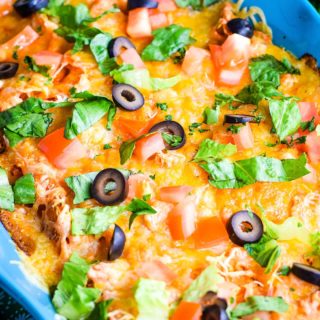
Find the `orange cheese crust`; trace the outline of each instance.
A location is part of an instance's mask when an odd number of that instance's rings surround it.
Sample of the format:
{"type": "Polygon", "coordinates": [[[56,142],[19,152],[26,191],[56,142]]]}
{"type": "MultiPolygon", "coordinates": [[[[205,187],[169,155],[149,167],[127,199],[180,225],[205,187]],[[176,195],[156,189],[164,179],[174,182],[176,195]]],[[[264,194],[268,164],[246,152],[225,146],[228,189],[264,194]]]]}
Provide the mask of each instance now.
{"type": "MultiPolygon", "coordinates": [[[[311,164],[316,178],[312,183],[299,179],[291,182],[275,183],[258,183],[239,189],[217,190],[209,185],[207,175],[197,164],[191,161],[203,139],[213,138],[223,142],[223,115],[231,112],[225,108],[221,110],[220,122],[203,133],[197,131],[188,136],[190,123],[202,122],[202,111],[213,104],[215,93],[221,92],[234,94],[251,81],[247,76],[240,85],[228,88],[216,86],[214,78],[214,67],[211,59],[206,58],[197,72],[191,77],[182,74],[182,81],[172,88],[155,92],[142,90],[145,100],[145,106],[132,114],[119,109],[111,132],[105,130],[106,122],[105,118],[80,135],[79,139],[90,151],[93,157],[78,162],[67,170],[59,170],[50,163],[37,147],[38,139],[26,139],[17,146],[0,155],[0,166],[11,172],[15,165],[25,173],[33,173],[36,181],[37,203],[31,208],[18,207],[12,215],[14,226],[30,236],[35,244],[35,250],[26,260],[44,280],[49,287],[60,279],[62,266],[73,250],[91,261],[98,259],[104,261],[91,269],[89,277],[103,292],[104,298],[115,298],[112,308],[136,315],[133,302],[132,287],[141,274],[141,265],[147,261],[158,260],[167,265],[176,276],[168,286],[174,302],[189,285],[211,261],[217,261],[218,268],[225,281],[220,294],[228,297],[233,296],[239,303],[252,294],[282,296],[289,304],[289,311],[283,315],[268,315],[270,319],[287,319],[320,318],[320,296],[317,288],[292,276],[278,277],[277,268],[295,262],[306,262],[308,247],[293,241],[281,242],[282,253],[273,272],[268,274],[241,248],[230,244],[198,250],[192,238],[182,241],[172,241],[166,219],[173,205],[159,200],[157,194],[160,187],[176,185],[193,186],[191,198],[196,205],[197,220],[205,217],[218,216],[225,222],[235,212],[248,207],[257,213],[263,206],[268,219],[279,223],[292,216],[301,219],[310,232],[317,232],[320,221],[319,164],[311,164]],[[143,172],[145,176],[155,175],[155,181],[149,179],[141,186],[141,195],[152,193],[151,204],[157,210],[158,214],[137,218],[132,229],[128,230],[128,216],[123,216],[117,223],[126,231],[127,241],[123,256],[111,264],[105,261],[106,242],[94,236],[70,236],[68,227],[74,194],[63,181],[66,177],[99,170],[120,167],[119,149],[121,141],[132,138],[132,134],[120,123],[133,118],[139,121],[156,123],[163,120],[167,113],[183,126],[187,134],[187,143],[182,149],[161,153],[143,163],[134,157],[125,164],[125,168],[143,172]],[[155,106],[156,102],[167,102],[168,112],[163,112],[155,106]],[[111,144],[113,149],[103,150],[105,143],[111,144]]],[[[73,46],[52,32],[58,26],[44,15],[37,14],[27,19],[21,19],[13,11],[0,18],[0,43],[5,43],[28,25],[38,31],[39,37],[30,45],[17,51],[20,68],[14,79],[0,80],[0,111],[4,111],[31,96],[48,100],[65,99],[69,94],[70,88],[75,87],[79,91],[87,90],[95,94],[111,97],[112,79],[101,74],[92,56],[87,49],[72,56],[70,50],[73,46]],[[24,57],[45,50],[63,53],[63,67],[51,84],[42,75],[27,70],[23,63],[24,57]]],[[[297,96],[303,101],[315,102],[320,110],[320,76],[302,61],[298,60],[286,51],[269,43],[261,34],[257,33],[252,40],[261,54],[268,53],[279,59],[288,58],[293,65],[301,70],[301,75],[287,75],[282,77],[280,89],[284,94],[297,96]]],[[[192,29],[192,37],[196,39],[195,46],[205,48],[213,41],[212,29],[218,22],[224,2],[197,12],[187,9],[178,9],[167,14],[169,21],[192,29]]],[[[275,142],[270,139],[271,118],[265,107],[260,113],[267,119],[260,124],[251,124],[254,137],[254,148],[235,153],[231,160],[245,159],[263,154],[280,159],[293,158],[299,155],[298,150],[280,145],[271,148],[266,146],[266,142],[275,142]]],[[[93,25],[115,36],[125,35],[127,16],[120,12],[104,16],[93,25]]],[[[175,64],[170,59],[165,62],[145,62],[146,66],[153,77],[167,78],[181,73],[181,65],[175,64]]],[[[80,2],[86,2],[95,16],[112,6],[111,1],[68,1],[74,5],[80,2]]],[[[55,109],[54,120],[49,132],[64,126],[71,111],[55,109]]],[[[13,61],[13,49],[0,50],[0,61],[13,61]]],[[[139,52],[150,40],[133,40],[139,52]]],[[[95,201],[89,200],[79,206],[87,207],[97,205],[95,201]]],[[[240,108],[243,114],[252,109],[251,104],[240,108]]],[[[16,177],[10,177],[11,183],[16,177]]]]}

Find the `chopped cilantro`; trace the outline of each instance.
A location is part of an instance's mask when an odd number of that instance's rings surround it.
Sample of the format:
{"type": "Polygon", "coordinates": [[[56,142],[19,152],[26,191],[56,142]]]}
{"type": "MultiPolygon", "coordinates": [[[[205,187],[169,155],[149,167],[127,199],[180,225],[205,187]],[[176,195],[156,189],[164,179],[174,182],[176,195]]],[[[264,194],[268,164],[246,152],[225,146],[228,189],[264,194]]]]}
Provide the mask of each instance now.
{"type": "Polygon", "coordinates": [[[156,107],[163,111],[167,111],[168,110],[168,106],[167,103],[156,103],[156,107]]]}

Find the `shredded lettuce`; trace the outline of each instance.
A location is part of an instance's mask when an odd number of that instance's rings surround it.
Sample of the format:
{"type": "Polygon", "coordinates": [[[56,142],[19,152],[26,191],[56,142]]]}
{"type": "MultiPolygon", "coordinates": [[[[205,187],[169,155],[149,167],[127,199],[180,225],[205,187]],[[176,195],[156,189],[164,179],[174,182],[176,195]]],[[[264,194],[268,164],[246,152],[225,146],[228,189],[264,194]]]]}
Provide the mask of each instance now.
{"type": "Polygon", "coordinates": [[[114,80],[120,83],[125,83],[143,89],[150,90],[154,90],[154,91],[166,89],[174,86],[181,80],[181,76],[179,75],[169,78],[165,79],[157,78],[152,78],[148,70],[146,69],[137,69],[131,70],[127,68],[119,68],[121,69],[113,70],[110,74],[113,76],[114,80]]]}
{"type": "Polygon", "coordinates": [[[223,282],[223,278],[218,274],[217,269],[215,264],[212,264],[205,269],[191,284],[187,290],[183,294],[182,299],[188,301],[198,301],[202,297],[209,291],[217,292],[218,287],[219,283],[223,282]]]}
{"type": "Polygon", "coordinates": [[[137,320],[167,320],[169,316],[169,294],[166,290],[166,286],[165,282],[142,278],[138,280],[138,281],[135,287],[134,295],[137,306],[139,312],[137,320]]]}
{"type": "Polygon", "coordinates": [[[74,252],[69,261],[65,263],[62,274],[62,278],[59,282],[53,298],[53,303],[58,313],[66,318],[71,320],[86,319],[94,309],[96,300],[100,297],[101,291],[94,288],[86,288],[87,280],[87,276],[90,266],[86,261],[82,259],[74,252]]]}
{"type": "Polygon", "coordinates": [[[186,46],[196,41],[190,36],[191,30],[175,24],[173,24],[167,27],[156,29],[153,33],[154,37],[152,41],[143,51],[141,56],[143,60],[148,61],[163,61],[167,60],[170,56],[186,46]]]}
{"type": "Polygon", "coordinates": [[[17,180],[13,188],[14,194],[14,199],[15,203],[20,204],[34,204],[36,197],[35,182],[34,178],[32,174],[27,174],[22,177],[18,179],[17,180]]]}
{"type": "Polygon", "coordinates": [[[281,297],[258,296],[252,296],[247,298],[246,302],[238,304],[231,312],[232,319],[236,319],[244,317],[244,316],[252,314],[258,311],[270,311],[274,312],[283,313],[287,311],[289,307],[285,300],[281,297]]]}
{"type": "Polygon", "coordinates": [[[263,182],[276,182],[291,181],[299,178],[309,173],[305,166],[307,161],[305,153],[297,159],[288,159],[280,160],[273,158],[264,157],[260,156],[248,159],[231,162],[227,160],[217,161],[210,161],[206,163],[201,163],[200,165],[205,171],[209,173],[209,182],[215,187],[219,189],[232,188],[240,188],[244,186],[252,184],[258,181],[263,182]]]}
{"type": "Polygon", "coordinates": [[[201,143],[198,151],[193,160],[197,162],[206,161],[208,162],[212,160],[218,160],[223,159],[226,157],[233,155],[237,150],[236,146],[230,143],[228,144],[222,144],[216,141],[210,139],[206,139],[201,142],[201,143]]]}
{"type": "Polygon", "coordinates": [[[10,211],[14,211],[14,196],[13,191],[8,179],[6,172],[3,168],[0,167],[0,208],[3,209],[10,211]]]}
{"type": "Polygon", "coordinates": [[[275,128],[276,132],[279,137],[280,141],[284,140],[288,136],[292,135],[296,133],[300,126],[302,120],[301,115],[296,99],[284,99],[278,100],[270,99],[269,104],[269,108],[273,124],[275,128]]]}

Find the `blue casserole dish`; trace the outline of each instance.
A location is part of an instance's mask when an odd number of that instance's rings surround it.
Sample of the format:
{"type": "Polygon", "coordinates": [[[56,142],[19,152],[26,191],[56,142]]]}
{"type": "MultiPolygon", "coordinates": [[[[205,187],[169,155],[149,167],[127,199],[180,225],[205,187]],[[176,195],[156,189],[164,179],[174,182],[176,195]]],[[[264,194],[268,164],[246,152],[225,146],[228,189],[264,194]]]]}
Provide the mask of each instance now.
{"type": "MultiPolygon", "coordinates": [[[[307,0],[245,0],[243,6],[259,6],[264,12],[268,22],[273,31],[274,43],[294,53],[298,57],[302,56],[305,52],[312,55],[320,61],[320,16],[307,0]]],[[[35,284],[27,274],[23,270],[19,262],[20,258],[14,244],[9,235],[0,223],[0,286],[21,304],[37,320],[48,320],[59,319],[59,315],[56,315],[48,293],[35,284]]]]}

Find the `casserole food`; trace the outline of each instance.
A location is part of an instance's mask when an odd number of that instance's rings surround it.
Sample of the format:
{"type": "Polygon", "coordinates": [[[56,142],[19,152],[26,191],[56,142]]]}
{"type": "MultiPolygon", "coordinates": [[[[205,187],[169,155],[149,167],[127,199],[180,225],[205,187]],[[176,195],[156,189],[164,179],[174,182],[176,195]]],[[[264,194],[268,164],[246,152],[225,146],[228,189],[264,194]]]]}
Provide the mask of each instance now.
{"type": "Polygon", "coordinates": [[[131,2],[125,14],[125,4],[118,3],[122,11],[103,1],[82,5],[64,4],[60,1],[17,2],[14,8],[24,19],[11,12],[11,5],[3,9],[3,24],[6,28],[1,51],[3,63],[0,71],[2,79],[0,124],[3,131],[3,153],[1,157],[1,220],[25,256],[26,263],[49,286],[59,285],[53,290],[53,303],[58,313],[70,319],[91,318],[104,320],[107,307],[110,319],[166,319],[209,318],[215,316],[237,318],[248,316],[293,318],[318,315],[316,286],[320,283],[317,265],[319,236],[317,232],[319,137],[317,103],[319,99],[319,78],[314,60],[308,55],[299,61],[282,49],[271,44],[270,31],[261,10],[252,7],[250,12],[224,2],[194,11],[201,4],[169,1],[131,2]]]}

